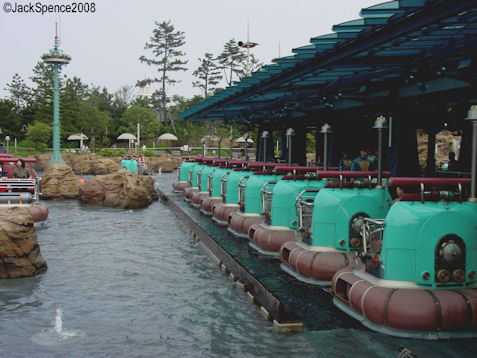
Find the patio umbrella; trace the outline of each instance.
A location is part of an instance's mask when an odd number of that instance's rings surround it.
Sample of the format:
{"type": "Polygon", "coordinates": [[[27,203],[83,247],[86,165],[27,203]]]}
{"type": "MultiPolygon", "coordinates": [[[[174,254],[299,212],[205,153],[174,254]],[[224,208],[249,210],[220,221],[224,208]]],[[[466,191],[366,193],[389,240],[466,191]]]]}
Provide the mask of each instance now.
{"type": "Polygon", "coordinates": [[[88,137],[82,133],[75,133],[77,134],[73,134],[68,137],[67,140],[80,140],[80,151],[82,151],[83,147],[83,140],[88,140],[88,137]]]}
{"type": "Polygon", "coordinates": [[[172,141],[170,140],[174,141],[179,139],[174,135],[170,133],[165,133],[163,134],[158,137],[158,140],[167,140],[172,141]]]}
{"type": "Polygon", "coordinates": [[[132,140],[136,140],[136,136],[130,133],[124,133],[117,137],[118,140],[126,140],[126,138],[129,142],[129,147],[128,145],[129,151],[131,148],[131,142],[132,140]]]}

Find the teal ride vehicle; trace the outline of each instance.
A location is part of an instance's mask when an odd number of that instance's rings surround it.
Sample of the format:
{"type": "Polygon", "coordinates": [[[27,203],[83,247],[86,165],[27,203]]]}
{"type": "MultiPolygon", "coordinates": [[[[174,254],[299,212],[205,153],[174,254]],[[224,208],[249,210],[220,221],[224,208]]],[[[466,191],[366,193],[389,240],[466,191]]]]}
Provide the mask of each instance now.
{"type": "Polygon", "coordinates": [[[253,175],[243,178],[239,185],[239,210],[231,213],[227,216],[228,230],[237,237],[248,238],[249,228],[253,225],[264,221],[263,209],[265,197],[264,191],[272,188],[276,182],[285,175],[276,171],[277,167],[282,166],[281,164],[256,162],[249,164],[248,168],[256,171],[253,175]]]}
{"type": "Polygon", "coordinates": [[[336,306],[369,328],[392,336],[431,339],[477,337],[477,200],[468,196],[469,178],[392,178],[392,184],[404,191],[391,207],[385,218],[381,220],[365,219],[363,227],[364,241],[362,254],[366,266],[359,268],[348,267],[337,272],[333,277],[332,286],[336,306]]]}
{"type": "Polygon", "coordinates": [[[284,166],[275,168],[277,172],[290,173],[279,180],[274,187],[271,199],[271,207],[270,212],[265,212],[265,222],[252,225],[249,230],[250,246],[262,254],[278,257],[280,247],[286,242],[295,240],[296,232],[299,227],[299,220],[297,212],[297,198],[304,193],[306,193],[302,199],[312,202],[318,191],[330,182],[326,179],[317,178],[316,172],[321,169],[318,167],[302,167],[284,166]]]}
{"type": "Polygon", "coordinates": [[[173,191],[176,192],[183,192],[186,187],[188,187],[189,183],[189,172],[197,163],[195,159],[195,157],[182,157],[183,162],[182,162],[181,166],[177,168],[177,181],[173,183],[173,191]]]}
{"type": "MultiPolygon", "coordinates": [[[[361,260],[356,255],[361,250],[363,239],[361,229],[364,218],[381,218],[386,215],[392,203],[392,199],[387,187],[372,183],[378,172],[344,172],[324,172],[318,173],[319,177],[331,179],[339,178],[338,182],[329,183],[322,188],[316,196],[312,204],[302,201],[298,202],[301,223],[297,240],[285,243],[280,249],[281,268],[295,278],[308,283],[320,285],[330,285],[334,273],[345,266],[361,264],[361,260]],[[307,210],[312,213],[307,218],[307,210]]],[[[389,177],[389,173],[384,173],[384,177],[389,177]]]]}
{"type": "Polygon", "coordinates": [[[255,173],[248,168],[248,162],[243,162],[241,168],[236,168],[229,172],[222,178],[221,185],[222,190],[221,195],[224,201],[214,204],[212,207],[213,220],[220,225],[227,225],[227,217],[231,212],[239,210],[238,196],[239,188],[239,183],[244,179],[255,173]]]}

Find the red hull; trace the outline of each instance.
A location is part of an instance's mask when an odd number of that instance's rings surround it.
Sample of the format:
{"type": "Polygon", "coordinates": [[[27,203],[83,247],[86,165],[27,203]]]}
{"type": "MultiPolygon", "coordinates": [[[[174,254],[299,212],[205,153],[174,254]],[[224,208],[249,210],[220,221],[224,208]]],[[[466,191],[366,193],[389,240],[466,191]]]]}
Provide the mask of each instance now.
{"type": "Polygon", "coordinates": [[[29,211],[32,217],[34,222],[38,222],[46,220],[48,217],[49,212],[48,208],[45,204],[41,203],[37,204],[35,204],[29,207],[28,208],[29,211]]]}
{"type": "Polygon", "coordinates": [[[173,190],[176,191],[183,191],[189,186],[188,182],[174,182],[173,185],[173,190]]]}
{"type": "Polygon", "coordinates": [[[248,235],[251,241],[258,247],[262,250],[273,253],[278,253],[281,246],[287,242],[295,240],[295,231],[290,229],[288,230],[276,230],[272,228],[274,227],[262,224],[255,224],[250,227],[248,235]]]}
{"type": "Polygon", "coordinates": [[[190,199],[192,195],[194,192],[198,192],[199,189],[197,187],[191,188],[192,187],[188,187],[184,189],[184,194],[185,198],[190,199]]]}
{"type": "Polygon", "coordinates": [[[212,213],[215,219],[220,222],[224,222],[227,223],[227,219],[229,214],[231,213],[239,210],[239,206],[238,205],[234,206],[228,206],[220,202],[219,203],[215,203],[212,207],[212,213]]]}
{"type": "Polygon", "coordinates": [[[374,326],[382,327],[386,333],[403,336],[402,331],[430,333],[437,332],[441,336],[458,336],[460,332],[475,330],[477,326],[477,289],[421,289],[399,288],[375,286],[370,282],[354,274],[352,268],[344,268],[335,274],[332,281],[332,287],[336,299],[369,322],[374,326]]]}
{"type": "Polygon", "coordinates": [[[280,248],[280,258],[283,263],[296,273],[297,278],[301,277],[310,280],[330,282],[334,274],[339,270],[347,266],[361,264],[360,260],[354,253],[346,252],[329,252],[311,251],[299,246],[295,241],[287,242],[280,248]]]}
{"type": "Polygon", "coordinates": [[[193,203],[197,205],[200,205],[200,202],[202,198],[205,198],[209,196],[209,193],[207,192],[203,192],[195,191],[194,193],[193,191],[190,197],[190,198],[193,203]]]}
{"type": "Polygon", "coordinates": [[[209,197],[203,197],[205,198],[201,198],[200,203],[202,210],[206,211],[207,212],[212,212],[212,209],[213,205],[218,203],[222,202],[222,198],[216,198],[218,197],[213,198],[209,197]]]}
{"type": "Polygon", "coordinates": [[[241,234],[248,235],[249,230],[252,225],[261,223],[263,220],[263,216],[248,216],[239,211],[229,213],[227,220],[229,226],[236,232],[241,234]]]}

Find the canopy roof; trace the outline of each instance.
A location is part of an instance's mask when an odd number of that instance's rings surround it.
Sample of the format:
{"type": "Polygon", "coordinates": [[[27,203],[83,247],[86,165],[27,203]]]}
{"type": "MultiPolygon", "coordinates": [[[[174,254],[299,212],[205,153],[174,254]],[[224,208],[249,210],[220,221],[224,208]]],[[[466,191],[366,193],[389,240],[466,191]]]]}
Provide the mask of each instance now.
{"type": "Polygon", "coordinates": [[[400,0],[387,2],[364,9],[360,12],[361,18],[332,26],[333,33],[312,38],[309,45],[293,49],[293,55],[275,59],[273,64],[264,66],[258,71],[180,114],[182,118],[192,121],[221,119],[251,124],[284,117],[293,118],[323,111],[338,110],[362,107],[384,98],[406,98],[464,88],[469,88],[476,79],[477,25],[477,2],[473,0],[400,0]]]}

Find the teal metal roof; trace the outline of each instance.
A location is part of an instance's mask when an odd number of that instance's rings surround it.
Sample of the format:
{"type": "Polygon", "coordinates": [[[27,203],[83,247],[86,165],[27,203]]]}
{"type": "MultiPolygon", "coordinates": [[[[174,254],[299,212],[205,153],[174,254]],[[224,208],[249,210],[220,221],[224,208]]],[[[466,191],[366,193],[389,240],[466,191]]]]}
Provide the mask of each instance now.
{"type": "Polygon", "coordinates": [[[182,118],[193,121],[220,119],[250,123],[259,122],[266,119],[303,116],[307,113],[360,107],[373,100],[392,95],[404,97],[469,86],[476,80],[475,57],[477,50],[477,2],[473,0],[400,0],[382,3],[362,10],[359,19],[346,22],[332,26],[333,33],[311,38],[309,45],[298,47],[292,50],[293,55],[276,59],[270,64],[255,72],[180,114],[182,118]]]}

